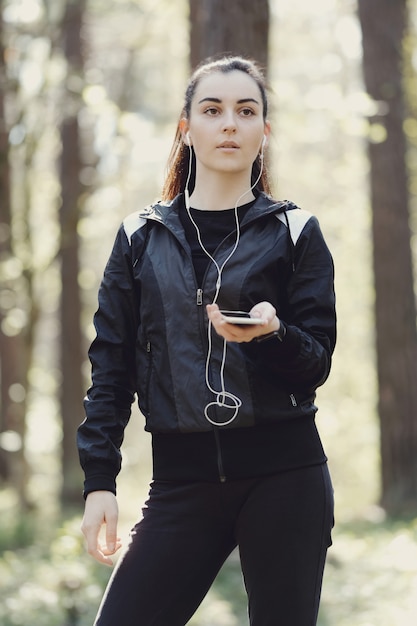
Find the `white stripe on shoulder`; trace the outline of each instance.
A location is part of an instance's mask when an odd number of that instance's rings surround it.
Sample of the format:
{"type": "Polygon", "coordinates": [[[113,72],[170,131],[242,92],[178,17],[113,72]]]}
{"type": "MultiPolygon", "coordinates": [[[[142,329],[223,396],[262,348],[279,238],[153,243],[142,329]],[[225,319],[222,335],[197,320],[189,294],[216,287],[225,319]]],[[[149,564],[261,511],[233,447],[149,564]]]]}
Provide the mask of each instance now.
{"type": "Polygon", "coordinates": [[[130,245],[131,243],[131,238],[134,233],[145,225],[147,220],[139,216],[138,212],[134,212],[128,216],[124,219],[123,224],[124,230],[130,245]]]}
{"type": "MultiPolygon", "coordinates": [[[[309,220],[312,216],[312,214],[305,210],[296,208],[285,212],[288,219],[289,227],[292,240],[295,246],[305,226],[309,220]]],[[[287,222],[283,213],[280,213],[275,216],[287,227],[287,222]]]]}

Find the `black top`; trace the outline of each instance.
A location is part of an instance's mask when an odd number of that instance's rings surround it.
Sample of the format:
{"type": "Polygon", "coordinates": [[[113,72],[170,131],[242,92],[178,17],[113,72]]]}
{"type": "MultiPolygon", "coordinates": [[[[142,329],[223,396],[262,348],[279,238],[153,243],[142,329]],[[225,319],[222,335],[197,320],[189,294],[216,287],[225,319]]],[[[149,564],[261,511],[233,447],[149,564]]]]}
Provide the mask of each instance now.
{"type": "MultiPolygon", "coordinates": [[[[234,208],[219,211],[213,210],[198,210],[190,207],[191,215],[199,230],[202,242],[206,250],[212,255],[225,237],[236,230],[236,217],[234,208]]],[[[202,248],[198,240],[197,232],[195,226],[192,222],[184,205],[182,205],[179,213],[182,225],[184,229],[186,238],[190,246],[194,268],[196,273],[198,284],[201,287],[204,275],[210,260],[202,248]]],[[[246,213],[256,200],[254,200],[237,208],[239,222],[241,222],[246,213]]]]}

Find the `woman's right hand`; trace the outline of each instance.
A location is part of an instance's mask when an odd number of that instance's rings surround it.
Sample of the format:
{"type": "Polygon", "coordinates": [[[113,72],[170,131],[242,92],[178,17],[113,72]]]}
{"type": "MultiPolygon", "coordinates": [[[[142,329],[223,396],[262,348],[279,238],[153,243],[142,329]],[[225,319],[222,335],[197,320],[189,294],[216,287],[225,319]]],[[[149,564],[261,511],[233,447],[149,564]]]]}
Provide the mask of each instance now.
{"type": "Polygon", "coordinates": [[[86,499],[84,516],[82,521],[81,528],[86,540],[88,553],[99,562],[108,565],[114,565],[109,555],[114,555],[121,546],[121,542],[117,535],[118,511],[118,506],[116,498],[112,492],[106,491],[94,491],[89,494],[86,499]],[[105,544],[101,544],[99,540],[100,531],[103,525],[106,525],[105,534],[105,544]]]}

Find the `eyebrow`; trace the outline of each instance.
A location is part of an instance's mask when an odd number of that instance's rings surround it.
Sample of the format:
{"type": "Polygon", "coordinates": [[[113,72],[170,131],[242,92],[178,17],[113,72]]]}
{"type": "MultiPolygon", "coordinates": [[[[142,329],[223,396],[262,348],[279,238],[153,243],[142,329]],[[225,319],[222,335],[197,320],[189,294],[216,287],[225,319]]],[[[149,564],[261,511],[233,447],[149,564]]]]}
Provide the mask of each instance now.
{"type": "MultiPolygon", "coordinates": [[[[204,102],[212,102],[221,103],[222,101],[221,99],[214,97],[206,97],[199,101],[198,104],[200,104],[204,102]]],[[[240,99],[236,102],[239,104],[250,102],[256,103],[258,105],[260,104],[259,101],[253,98],[242,98],[244,99],[240,99]]]]}

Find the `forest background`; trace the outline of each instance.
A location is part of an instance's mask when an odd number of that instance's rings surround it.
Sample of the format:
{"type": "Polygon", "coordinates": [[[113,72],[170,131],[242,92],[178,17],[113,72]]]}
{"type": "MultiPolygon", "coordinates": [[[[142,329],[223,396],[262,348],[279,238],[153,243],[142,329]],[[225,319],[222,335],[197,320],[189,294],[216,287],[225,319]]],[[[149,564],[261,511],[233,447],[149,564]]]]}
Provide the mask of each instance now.
{"type": "MultiPolygon", "coordinates": [[[[85,391],[90,374],[85,352],[93,335],[92,320],[99,282],[118,227],[124,216],[158,197],[189,70],[189,6],[187,0],[97,0],[81,1],[4,0],[0,2],[3,46],[1,156],[2,218],[5,214],[4,189],[9,188],[13,249],[2,248],[0,301],[2,333],[1,367],[3,407],[12,402],[15,412],[8,423],[3,413],[0,422],[0,625],[90,626],[111,570],[95,565],[85,553],[79,528],[82,511],[82,475],[74,466],[73,425],[83,419],[82,394],[72,392],[71,384],[78,379],[85,391]],[[74,318],[80,325],[83,342],[81,360],[69,380],[63,380],[63,355],[74,357],[70,335],[74,318]],[[27,374],[20,382],[4,383],[17,356],[27,374]],[[72,265],[71,247],[75,224],[80,266],[72,265]],[[77,215],[66,214],[65,199],[76,196],[77,215]],[[82,28],[73,30],[73,7],[81,8],[82,28]],[[77,168],[78,185],[66,187],[70,168],[77,168]],[[71,144],[74,119],[78,126],[78,144],[71,144]],[[61,287],[75,282],[79,290],[68,293],[61,287]]],[[[381,504],[380,431],[372,254],[372,216],[368,144],[384,142],[383,127],[369,124],[375,105],[366,91],[362,73],[363,49],[357,2],[353,0],[270,0],[268,68],[272,108],[271,160],[275,196],[288,198],[317,215],[335,260],[339,337],[331,377],[318,395],[318,424],[329,459],[336,497],[336,524],[324,584],[319,626],[412,626],[417,610],[417,510],[390,516],[381,504]]],[[[146,497],[150,476],[150,442],[136,409],[127,430],[119,488],[124,543],[146,497]]],[[[236,626],[247,623],[245,598],[237,557],[234,553],[191,623],[195,626],[236,626]]],[[[410,66],[417,70],[416,0],[408,2],[409,29],[407,35],[410,66]]],[[[416,189],[410,176],[410,228],[415,232],[416,189]]],[[[417,121],[409,117],[405,126],[409,139],[417,137],[417,121]]],[[[3,225],[0,234],[2,245],[10,238],[3,225]]],[[[415,79],[404,73],[411,94],[415,79]]]]}

